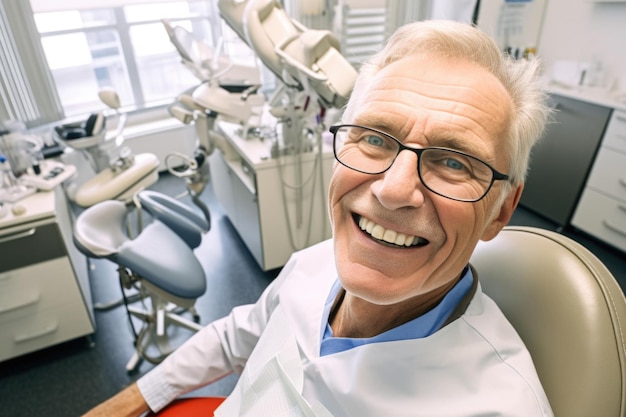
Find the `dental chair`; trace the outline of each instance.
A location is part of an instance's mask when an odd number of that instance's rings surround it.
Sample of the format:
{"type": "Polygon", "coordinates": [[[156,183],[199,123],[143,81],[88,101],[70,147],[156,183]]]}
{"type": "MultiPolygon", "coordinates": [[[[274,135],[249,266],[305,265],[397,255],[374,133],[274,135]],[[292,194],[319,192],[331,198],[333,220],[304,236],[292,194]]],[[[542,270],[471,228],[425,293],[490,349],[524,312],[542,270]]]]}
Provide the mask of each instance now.
{"type": "Polygon", "coordinates": [[[201,82],[216,80],[222,85],[239,92],[261,83],[260,74],[258,67],[234,63],[222,53],[221,41],[217,48],[213,48],[195,36],[182,26],[175,26],[167,19],[162,19],[162,23],[170,41],[177,51],[184,66],[201,82]]]}
{"type": "Polygon", "coordinates": [[[171,342],[180,340],[182,336],[176,332],[179,327],[195,332],[201,329],[200,320],[194,306],[196,300],[206,292],[206,279],[204,269],[192,251],[201,243],[203,234],[209,230],[210,224],[207,218],[200,216],[179,201],[164,194],[145,189],[136,195],[138,233],[132,235],[127,217],[130,213],[126,204],[117,200],[108,200],[93,205],[79,214],[76,220],[73,237],[76,247],[88,257],[108,259],[118,265],[120,283],[126,290],[134,288],[141,294],[140,302],[143,307],[135,307],[137,301],[125,303],[135,338],[135,352],[125,367],[129,373],[135,371],[143,359],[157,364],[173,351],[171,342]],[[131,316],[141,321],[141,329],[137,334],[131,316]],[[153,219],[144,227],[144,211],[150,214],[153,219]],[[192,321],[182,315],[189,311],[193,317],[192,321]]]}
{"type": "MultiPolygon", "coordinates": [[[[611,273],[589,250],[566,236],[550,231],[532,227],[506,226],[493,241],[479,243],[470,261],[477,271],[483,291],[496,302],[524,340],[534,360],[538,373],[556,417],[626,417],[626,336],[622,327],[626,321],[626,300],[620,287],[611,273]]],[[[210,416],[224,398],[181,398],[159,413],[159,417],[191,417],[210,416]]]]}
{"type": "Polygon", "coordinates": [[[181,61],[201,83],[180,94],[168,109],[171,115],[185,124],[194,123],[200,144],[203,149],[204,157],[208,157],[213,151],[213,145],[224,146],[221,136],[215,133],[215,123],[217,118],[243,125],[246,132],[253,118],[260,119],[265,98],[258,91],[261,86],[260,70],[255,66],[236,64],[222,53],[221,41],[217,48],[212,48],[181,26],[173,26],[166,18],[162,22],[171,42],[181,57],[181,61]]]}
{"type": "Polygon", "coordinates": [[[626,415],[626,355],[625,347],[626,301],[622,290],[608,269],[589,250],[566,236],[550,231],[532,227],[507,226],[493,241],[479,243],[471,259],[484,292],[496,302],[523,339],[532,356],[540,378],[556,417],[587,417],[592,416],[621,417],[626,415]]]}

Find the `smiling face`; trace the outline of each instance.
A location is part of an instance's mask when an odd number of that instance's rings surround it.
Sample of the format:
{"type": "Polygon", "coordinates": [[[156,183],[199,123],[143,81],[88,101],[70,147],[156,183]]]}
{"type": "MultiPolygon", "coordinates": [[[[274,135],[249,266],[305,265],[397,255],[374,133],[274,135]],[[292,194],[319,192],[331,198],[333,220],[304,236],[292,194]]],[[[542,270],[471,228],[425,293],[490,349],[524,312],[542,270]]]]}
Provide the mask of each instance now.
{"type": "MultiPolygon", "coordinates": [[[[503,189],[501,182],[496,182],[487,196],[475,203],[454,201],[430,192],[420,182],[417,171],[417,154],[402,150],[389,171],[376,175],[361,174],[337,163],[331,179],[329,198],[337,265],[340,278],[347,292],[370,304],[409,306],[440,299],[456,281],[465,267],[478,240],[493,238],[508,221],[518,201],[521,187],[511,192],[501,204],[498,198],[503,189]]],[[[499,171],[506,173],[509,167],[502,140],[511,114],[511,104],[508,94],[499,81],[485,69],[469,62],[423,54],[403,58],[388,66],[378,73],[362,94],[351,119],[344,122],[375,128],[394,136],[407,146],[416,148],[438,146],[460,150],[480,158],[499,171]]]]}

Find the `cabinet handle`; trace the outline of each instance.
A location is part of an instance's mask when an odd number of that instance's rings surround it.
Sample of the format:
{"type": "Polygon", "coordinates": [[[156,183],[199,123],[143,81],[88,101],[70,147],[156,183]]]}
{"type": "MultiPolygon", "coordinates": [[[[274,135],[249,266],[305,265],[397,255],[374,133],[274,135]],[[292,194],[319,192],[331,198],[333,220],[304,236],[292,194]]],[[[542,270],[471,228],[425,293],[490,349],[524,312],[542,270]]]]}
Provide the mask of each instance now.
{"type": "Polygon", "coordinates": [[[29,341],[38,338],[42,337],[55,332],[58,328],[58,324],[59,323],[55,322],[38,332],[33,333],[29,334],[25,334],[14,337],[14,341],[17,343],[21,343],[29,341]]]}
{"type": "Polygon", "coordinates": [[[608,229],[614,232],[619,234],[624,237],[626,237],[626,231],[620,229],[619,227],[612,224],[608,221],[607,220],[603,220],[603,225],[608,229]]]}
{"type": "Polygon", "coordinates": [[[626,179],[622,178],[620,178],[619,181],[620,185],[624,186],[625,188],[626,186],[626,179]]]}
{"type": "Polygon", "coordinates": [[[0,307],[0,314],[1,314],[14,310],[28,306],[36,303],[39,302],[40,298],[40,294],[36,293],[28,299],[18,304],[11,305],[6,307],[0,307]]]}
{"type": "Polygon", "coordinates": [[[0,238],[0,243],[2,243],[18,239],[25,237],[31,236],[35,234],[36,230],[35,228],[32,228],[28,230],[23,232],[17,233],[0,238]]]}
{"type": "Polygon", "coordinates": [[[615,117],[618,121],[622,122],[626,122],[626,116],[616,115],[615,117]]]}

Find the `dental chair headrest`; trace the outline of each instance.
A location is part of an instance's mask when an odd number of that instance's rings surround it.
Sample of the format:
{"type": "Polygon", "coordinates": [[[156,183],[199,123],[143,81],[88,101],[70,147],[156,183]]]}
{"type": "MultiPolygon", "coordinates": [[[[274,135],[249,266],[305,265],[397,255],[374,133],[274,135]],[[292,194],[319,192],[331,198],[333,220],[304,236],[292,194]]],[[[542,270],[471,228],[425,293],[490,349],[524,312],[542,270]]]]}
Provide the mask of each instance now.
{"type": "Polygon", "coordinates": [[[218,9],[221,17],[227,24],[245,43],[249,45],[249,43],[245,35],[243,21],[244,12],[248,2],[248,0],[218,0],[218,9]]]}
{"type": "Polygon", "coordinates": [[[357,75],[357,71],[345,58],[339,51],[340,47],[339,41],[332,32],[324,30],[306,30],[296,37],[287,40],[276,47],[276,53],[284,60],[283,65],[293,78],[297,79],[304,84],[308,83],[318,94],[327,106],[339,108],[346,104],[354,85],[357,75]]]}
{"type": "Polygon", "coordinates": [[[289,39],[296,37],[306,29],[298,23],[290,18],[280,4],[275,0],[251,0],[248,4],[244,11],[243,22],[245,36],[250,46],[256,53],[265,66],[269,69],[287,85],[293,84],[293,81],[289,79],[283,71],[282,61],[275,51],[276,46],[284,42],[289,39]]]}

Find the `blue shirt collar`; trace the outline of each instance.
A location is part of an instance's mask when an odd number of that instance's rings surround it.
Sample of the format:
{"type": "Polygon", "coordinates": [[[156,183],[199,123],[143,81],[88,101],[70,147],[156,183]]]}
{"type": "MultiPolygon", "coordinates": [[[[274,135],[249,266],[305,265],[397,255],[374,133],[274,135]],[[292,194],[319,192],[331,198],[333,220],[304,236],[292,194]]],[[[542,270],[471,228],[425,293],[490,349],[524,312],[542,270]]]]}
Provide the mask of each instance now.
{"type": "Polygon", "coordinates": [[[371,338],[346,338],[334,337],[328,321],[331,309],[337,296],[342,288],[338,278],[334,284],[326,301],[322,323],[322,339],[320,351],[321,356],[344,351],[358,346],[373,343],[413,339],[426,337],[434,333],[444,325],[457,306],[471,290],[474,278],[469,266],[464,275],[457,283],[444,297],[438,305],[426,313],[410,321],[371,338]]]}

